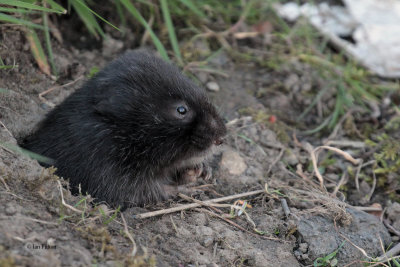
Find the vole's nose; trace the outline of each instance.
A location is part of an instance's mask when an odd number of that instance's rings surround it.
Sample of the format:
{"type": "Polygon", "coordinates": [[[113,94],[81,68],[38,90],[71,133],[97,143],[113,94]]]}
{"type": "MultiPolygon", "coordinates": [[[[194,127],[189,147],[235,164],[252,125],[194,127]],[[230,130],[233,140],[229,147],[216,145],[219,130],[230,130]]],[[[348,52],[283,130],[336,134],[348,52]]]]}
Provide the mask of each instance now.
{"type": "Polygon", "coordinates": [[[224,139],[222,138],[217,138],[214,142],[214,144],[218,146],[224,143],[224,139]]]}

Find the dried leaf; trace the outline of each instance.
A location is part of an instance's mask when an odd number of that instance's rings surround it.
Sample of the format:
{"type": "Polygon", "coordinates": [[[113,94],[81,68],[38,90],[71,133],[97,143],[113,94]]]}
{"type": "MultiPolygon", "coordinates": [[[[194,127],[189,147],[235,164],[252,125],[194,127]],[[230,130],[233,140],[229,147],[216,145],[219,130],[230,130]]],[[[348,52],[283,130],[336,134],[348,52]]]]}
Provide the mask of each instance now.
{"type": "Polygon", "coordinates": [[[51,76],[50,66],[49,65],[47,61],[47,59],[41,44],[38,37],[36,33],[33,29],[28,29],[26,32],[26,37],[30,45],[31,51],[41,71],[49,76],[51,76]]]}

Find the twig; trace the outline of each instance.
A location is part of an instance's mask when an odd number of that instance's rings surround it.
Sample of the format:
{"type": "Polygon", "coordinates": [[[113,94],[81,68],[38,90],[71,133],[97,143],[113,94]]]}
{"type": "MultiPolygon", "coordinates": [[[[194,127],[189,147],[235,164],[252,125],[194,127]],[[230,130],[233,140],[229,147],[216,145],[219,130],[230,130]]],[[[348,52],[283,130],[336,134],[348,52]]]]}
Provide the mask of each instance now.
{"type": "Polygon", "coordinates": [[[63,189],[61,184],[59,180],[57,180],[57,182],[58,184],[61,197],[62,204],[66,207],[74,211],[75,212],[79,213],[83,213],[85,211],[82,211],[70,205],[65,202],[62,190],[63,189]]]}
{"type": "Polygon", "coordinates": [[[355,177],[355,183],[357,191],[359,192],[359,175],[361,170],[363,166],[363,161],[361,158],[361,161],[357,169],[355,177]]]}
{"type": "Polygon", "coordinates": [[[375,190],[377,181],[376,175],[374,171],[372,171],[373,178],[373,182],[372,187],[370,192],[366,197],[365,195],[365,199],[369,202],[375,190]]]}
{"type": "Polygon", "coordinates": [[[357,249],[366,257],[369,259],[372,259],[372,257],[371,257],[367,254],[365,250],[356,245],[348,238],[344,235],[339,232],[337,233],[344,238],[348,242],[357,249]]]}
{"type": "Polygon", "coordinates": [[[279,241],[281,242],[285,242],[285,241],[278,238],[268,237],[260,235],[258,235],[249,231],[241,226],[230,220],[224,217],[206,209],[202,208],[195,208],[196,211],[203,212],[207,213],[211,215],[219,218],[230,224],[247,233],[253,236],[258,237],[269,240],[279,241]]]}
{"type": "MultiPolygon", "coordinates": [[[[161,215],[189,209],[194,208],[196,208],[202,206],[202,204],[196,203],[190,203],[192,204],[187,204],[167,209],[165,209],[149,212],[136,215],[134,215],[135,220],[136,219],[142,219],[161,215]]],[[[255,195],[265,192],[264,190],[257,190],[253,191],[224,197],[205,201],[203,201],[203,203],[208,204],[216,203],[244,197],[255,195]]]]}
{"type": "Polygon", "coordinates": [[[314,169],[316,175],[320,182],[320,185],[322,189],[323,187],[323,178],[320,172],[319,171],[317,164],[318,158],[317,159],[317,154],[321,149],[325,149],[330,150],[340,155],[355,165],[362,163],[362,159],[355,159],[348,153],[337,148],[329,146],[323,145],[325,146],[320,146],[312,150],[309,150],[313,147],[308,143],[307,142],[305,147],[309,152],[311,156],[314,169]]]}
{"type": "Polygon", "coordinates": [[[6,151],[14,155],[16,154],[11,150],[6,147],[0,142],[0,147],[4,149],[6,151]]]}
{"type": "Polygon", "coordinates": [[[350,206],[349,204],[349,206],[361,211],[370,212],[381,212],[382,210],[382,208],[380,207],[371,207],[355,206],[350,206]]]}
{"type": "Polygon", "coordinates": [[[31,201],[33,200],[29,200],[19,196],[11,192],[7,191],[0,191],[1,192],[5,192],[3,193],[9,194],[21,200],[27,201],[31,201]]]}
{"type": "Polygon", "coordinates": [[[324,180],[318,168],[317,161],[316,150],[318,149],[313,149],[312,145],[309,143],[307,142],[302,145],[305,150],[308,151],[311,157],[312,162],[315,174],[317,177],[319,181],[321,189],[322,188],[324,188],[324,180]]]}
{"type": "Polygon", "coordinates": [[[4,178],[0,176],[0,179],[1,181],[4,185],[6,189],[6,191],[10,191],[10,189],[4,179],[4,178]]]}
{"type": "Polygon", "coordinates": [[[0,123],[11,137],[14,137],[12,134],[1,120],[0,119],[0,123]]]}
{"type": "Polygon", "coordinates": [[[384,221],[383,219],[383,222],[390,232],[391,232],[395,234],[400,237],[400,231],[399,231],[392,226],[386,218],[384,221]]]}
{"type": "MultiPolygon", "coordinates": [[[[334,139],[337,135],[338,132],[342,126],[343,122],[352,114],[352,112],[356,111],[356,109],[349,109],[346,113],[346,114],[342,116],[342,117],[338,122],[334,128],[332,132],[327,139],[329,140],[334,139]]],[[[324,145],[328,145],[327,143],[324,145]]]]}
{"type": "Polygon", "coordinates": [[[206,201],[201,201],[185,195],[181,193],[179,193],[178,196],[186,200],[194,202],[200,204],[201,206],[205,206],[210,208],[219,207],[226,207],[230,208],[234,205],[229,204],[225,204],[209,203],[204,202],[206,201]]]}
{"type": "Polygon", "coordinates": [[[301,164],[299,164],[301,163],[297,164],[296,169],[296,174],[300,176],[303,179],[308,182],[310,182],[310,179],[304,174],[303,169],[301,164]]]}
{"type": "MultiPolygon", "coordinates": [[[[150,36],[150,32],[146,29],[142,37],[140,42],[141,46],[144,46],[149,38],[150,36]]],[[[147,22],[149,26],[149,28],[152,28],[154,21],[154,16],[152,13],[151,15],[148,22],[147,22]]]]}
{"type": "Polygon", "coordinates": [[[286,217],[288,218],[290,216],[291,212],[288,206],[287,202],[285,198],[282,198],[280,199],[282,207],[286,217]]]}
{"type": "Polygon", "coordinates": [[[378,261],[388,261],[388,258],[392,257],[398,254],[399,252],[400,254],[400,243],[399,243],[393,247],[388,251],[384,253],[384,254],[377,258],[378,261]]]}
{"type": "Polygon", "coordinates": [[[344,157],[345,159],[349,161],[355,165],[359,164],[361,161],[361,159],[355,159],[348,153],[337,148],[329,146],[327,146],[323,145],[325,146],[320,146],[314,149],[315,153],[316,152],[321,149],[325,149],[330,150],[337,153],[344,157]]]}
{"type": "Polygon", "coordinates": [[[346,147],[361,148],[365,148],[365,143],[360,141],[342,140],[332,140],[325,143],[325,145],[331,146],[346,147]]]}
{"type": "Polygon", "coordinates": [[[48,89],[43,92],[41,92],[38,96],[41,101],[45,103],[51,107],[54,107],[55,105],[44,98],[44,94],[45,95],[51,92],[56,89],[63,88],[72,85],[84,77],[83,74],[76,79],[75,80],[70,82],[63,85],[57,85],[52,87],[48,89]]]}
{"type": "Polygon", "coordinates": [[[336,197],[337,193],[338,192],[340,187],[344,184],[347,179],[347,172],[344,172],[341,177],[340,181],[339,182],[336,186],[334,190],[331,194],[333,197],[336,197]]]}
{"type": "MultiPolygon", "coordinates": [[[[256,225],[245,210],[243,206],[238,206],[237,203],[239,201],[234,201],[236,202],[232,205],[228,204],[220,204],[212,203],[214,204],[204,203],[204,202],[187,196],[182,194],[177,194],[181,197],[189,201],[192,201],[197,203],[203,206],[206,206],[222,214],[223,212],[216,208],[215,207],[215,206],[220,207],[228,207],[232,209],[236,209],[245,214],[247,220],[253,225],[254,229],[256,229],[256,225]]],[[[239,215],[237,216],[240,216],[240,213],[238,213],[239,215]]]]}
{"type": "Polygon", "coordinates": [[[371,262],[361,261],[361,263],[367,263],[367,266],[371,267],[378,266],[378,265],[383,266],[381,265],[389,267],[389,265],[385,265],[384,262],[387,262],[395,259],[399,259],[400,257],[400,256],[396,256],[394,257],[393,257],[383,260],[379,262],[374,262],[376,261],[371,262]],[[371,264],[373,265],[370,265],[371,264]]]}
{"type": "Polygon", "coordinates": [[[272,169],[282,157],[285,151],[284,148],[281,148],[281,150],[278,156],[270,165],[265,175],[268,175],[272,169]]]}
{"type": "Polygon", "coordinates": [[[124,232],[130,240],[132,242],[133,246],[131,254],[132,258],[133,257],[136,255],[137,251],[137,246],[135,241],[133,237],[129,231],[128,228],[126,221],[124,217],[123,213],[121,213],[121,218],[123,222],[124,228],[124,232]]]}
{"type": "Polygon", "coordinates": [[[42,220],[28,217],[24,216],[0,216],[0,219],[4,220],[5,219],[22,220],[27,220],[43,224],[50,225],[58,225],[58,223],[54,222],[49,222],[42,220]]]}

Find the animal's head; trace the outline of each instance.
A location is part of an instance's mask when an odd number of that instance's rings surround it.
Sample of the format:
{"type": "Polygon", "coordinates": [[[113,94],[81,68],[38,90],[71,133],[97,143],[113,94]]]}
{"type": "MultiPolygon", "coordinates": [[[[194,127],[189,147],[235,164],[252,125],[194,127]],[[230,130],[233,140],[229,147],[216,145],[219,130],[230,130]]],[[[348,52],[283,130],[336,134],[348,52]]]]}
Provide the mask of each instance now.
{"type": "Polygon", "coordinates": [[[98,86],[94,104],[94,111],[104,123],[106,123],[113,129],[112,138],[117,143],[121,150],[127,153],[126,157],[138,160],[145,160],[156,165],[170,164],[180,160],[205,154],[211,147],[220,145],[226,133],[226,126],[214,107],[209,101],[204,90],[196,85],[186,77],[174,66],[160,59],[142,52],[129,52],[113,62],[95,78],[98,86]]]}

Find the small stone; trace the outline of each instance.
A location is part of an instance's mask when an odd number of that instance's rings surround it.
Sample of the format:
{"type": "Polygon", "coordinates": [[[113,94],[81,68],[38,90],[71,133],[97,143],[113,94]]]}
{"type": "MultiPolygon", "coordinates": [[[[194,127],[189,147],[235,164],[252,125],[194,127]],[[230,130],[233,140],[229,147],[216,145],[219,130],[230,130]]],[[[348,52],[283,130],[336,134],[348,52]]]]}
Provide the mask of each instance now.
{"type": "Polygon", "coordinates": [[[400,204],[396,202],[395,202],[390,205],[388,205],[387,212],[386,212],[390,220],[394,221],[399,220],[400,220],[400,204]]]}
{"type": "Polygon", "coordinates": [[[17,211],[17,209],[11,204],[7,204],[6,209],[5,207],[5,211],[6,215],[10,216],[14,215],[17,211]]]}
{"type": "Polygon", "coordinates": [[[49,238],[47,241],[47,245],[49,246],[53,246],[51,247],[55,246],[55,241],[57,241],[53,238],[49,238]]]}
{"type": "Polygon", "coordinates": [[[306,253],[308,249],[308,244],[306,243],[300,243],[299,247],[299,251],[303,252],[301,253],[306,253]]]}
{"type": "Polygon", "coordinates": [[[301,260],[309,260],[309,255],[306,253],[301,255],[301,260]]]}
{"type": "Polygon", "coordinates": [[[203,241],[202,240],[202,245],[206,247],[208,247],[212,245],[214,241],[215,240],[211,237],[205,237],[203,241]]]}
{"type": "Polygon", "coordinates": [[[285,79],[284,83],[284,87],[288,90],[290,90],[294,88],[295,86],[296,84],[297,86],[300,80],[298,76],[299,75],[297,75],[293,73],[291,74],[285,79]]]}
{"type": "Polygon", "coordinates": [[[295,250],[297,251],[294,251],[294,255],[297,259],[301,259],[302,254],[299,250],[295,250]]]}
{"type": "Polygon", "coordinates": [[[230,174],[235,175],[241,175],[247,168],[247,166],[244,160],[239,154],[238,152],[232,150],[228,150],[223,153],[221,161],[221,167],[227,169],[230,174]]]}
{"type": "Polygon", "coordinates": [[[209,75],[207,73],[203,72],[198,72],[197,71],[196,76],[202,84],[205,84],[209,78],[209,75]]]}
{"type": "Polygon", "coordinates": [[[220,89],[219,85],[215,82],[208,82],[206,85],[207,89],[210,91],[216,92],[220,90],[220,89]]]}
{"type": "Polygon", "coordinates": [[[286,163],[292,166],[298,165],[299,161],[296,156],[292,151],[286,151],[285,154],[284,158],[283,158],[286,163]]]}
{"type": "Polygon", "coordinates": [[[114,39],[110,36],[107,35],[106,38],[103,39],[103,45],[102,47],[103,51],[101,52],[107,56],[117,53],[122,49],[124,44],[123,43],[122,41],[115,39],[114,39]]]}

